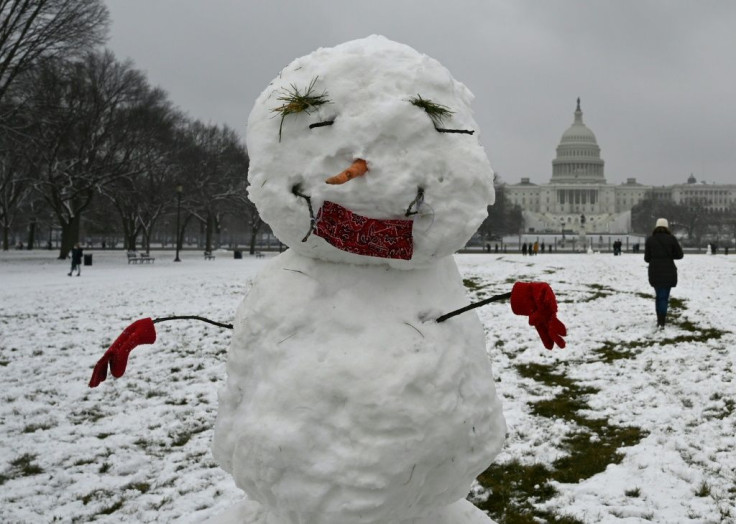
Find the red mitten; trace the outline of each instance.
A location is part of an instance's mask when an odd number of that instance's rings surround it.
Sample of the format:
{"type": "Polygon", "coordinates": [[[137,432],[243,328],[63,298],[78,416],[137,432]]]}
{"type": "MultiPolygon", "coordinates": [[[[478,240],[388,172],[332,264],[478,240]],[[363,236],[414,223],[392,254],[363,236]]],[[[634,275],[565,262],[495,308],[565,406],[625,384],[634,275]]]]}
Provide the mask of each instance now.
{"type": "Polygon", "coordinates": [[[129,353],[136,347],[141,344],[151,344],[155,342],[156,338],[156,333],[154,324],[151,318],[145,318],[136,321],[126,328],[121,335],[117,338],[99,361],[95,365],[91,379],[89,383],[89,387],[93,388],[97,386],[106,379],[108,363],[112,375],[117,378],[124,374],[127,364],[129,353]]]}
{"type": "Polygon", "coordinates": [[[566,344],[562,337],[566,335],[566,327],[557,317],[557,302],[553,291],[547,283],[541,282],[518,282],[513,285],[510,301],[512,310],[516,315],[529,315],[529,324],[535,327],[545,347],[551,350],[556,343],[560,348],[564,348],[566,344]]]}

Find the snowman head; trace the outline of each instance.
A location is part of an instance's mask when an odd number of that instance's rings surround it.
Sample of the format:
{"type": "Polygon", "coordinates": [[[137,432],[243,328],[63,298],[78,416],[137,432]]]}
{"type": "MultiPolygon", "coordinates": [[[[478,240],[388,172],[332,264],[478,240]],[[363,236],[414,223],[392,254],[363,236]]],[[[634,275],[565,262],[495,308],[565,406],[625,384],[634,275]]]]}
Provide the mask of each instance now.
{"type": "Polygon", "coordinates": [[[470,109],[472,94],[437,61],[406,46],[376,35],[328,48],[322,48],[289,64],[258,98],[248,120],[247,145],[250,158],[249,197],[280,240],[299,253],[328,261],[359,264],[382,263],[401,268],[423,267],[462,248],[487,215],[487,206],[494,202],[493,173],[478,137],[478,130],[470,109]]]}

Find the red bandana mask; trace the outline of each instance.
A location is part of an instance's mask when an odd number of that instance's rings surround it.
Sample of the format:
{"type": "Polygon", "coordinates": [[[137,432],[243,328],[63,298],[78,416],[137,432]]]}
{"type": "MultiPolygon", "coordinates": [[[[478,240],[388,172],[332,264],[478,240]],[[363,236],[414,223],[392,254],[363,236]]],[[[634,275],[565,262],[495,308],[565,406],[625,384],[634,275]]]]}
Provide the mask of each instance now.
{"type": "Polygon", "coordinates": [[[338,204],[326,200],[317,215],[314,233],[323,238],[330,244],[340,250],[361,255],[395,259],[410,260],[413,254],[412,220],[397,219],[385,220],[369,218],[356,214],[338,204]]]}

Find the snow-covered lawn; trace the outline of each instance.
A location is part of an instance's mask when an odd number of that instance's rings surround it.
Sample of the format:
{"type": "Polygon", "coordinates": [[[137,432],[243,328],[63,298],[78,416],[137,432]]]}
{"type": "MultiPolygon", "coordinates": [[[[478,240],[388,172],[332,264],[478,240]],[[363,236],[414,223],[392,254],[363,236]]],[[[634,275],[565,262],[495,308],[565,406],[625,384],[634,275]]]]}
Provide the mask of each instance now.
{"type": "MultiPolygon", "coordinates": [[[[243,495],[213,461],[209,448],[230,331],[194,321],[158,324],[158,342],[133,351],[125,378],[105,381],[97,390],[87,388],[92,366],[122,329],[137,318],[193,314],[228,322],[265,259],[247,257],[237,261],[225,252],[206,262],[200,253],[184,252],[181,264],[173,263],[172,253],[155,252],[155,264],[128,265],[124,252],[93,252],[93,265],[83,267],[81,278],[67,276],[68,264],[48,252],[0,253],[0,522],[195,522],[223,511],[243,495]]],[[[624,459],[599,473],[574,483],[551,482],[557,494],[537,507],[587,522],[728,522],[736,519],[736,395],[735,366],[736,257],[691,255],[679,262],[681,284],[673,290],[672,322],[664,332],[655,332],[654,302],[641,255],[514,255],[475,254],[455,256],[468,285],[469,300],[508,291],[515,280],[545,280],[555,289],[560,303],[559,317],[568,325],[567,349],[547,351],[523,318],[512,314],[507,304],[491,304],[476,310],[487,328],[489,352],[509,426],[507,444],[496,462],[550,465],[567,454],[564,440],[582,429],[568,418],[541,416],[534,407],[538,402],[564,396],[569,391],[519,371],[537,363],[593,393],[585,395],[585,418],[606,420],[610,426],[638,428],[643,433],[634,445],[619,449],[624,459]]],[[[598,436],[592,433],[590,446],[598,445],[598,436]]]]}

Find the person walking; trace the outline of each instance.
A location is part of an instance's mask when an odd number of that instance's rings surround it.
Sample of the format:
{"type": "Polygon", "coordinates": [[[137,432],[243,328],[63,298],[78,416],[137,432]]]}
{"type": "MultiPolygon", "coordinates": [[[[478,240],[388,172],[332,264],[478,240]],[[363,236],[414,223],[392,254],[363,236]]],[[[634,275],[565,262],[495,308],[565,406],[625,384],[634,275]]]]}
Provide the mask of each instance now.
{"type": "Polygon", "coordinates": [[[76,269],[78,277],[81,273],[81,267],[83,255],[83,251],[79,243],[76,243],[74,247],[71,251],[71,269],[67,276],[71,276],[76,269]]]}
{"type": "Polygon", "coordinates": [[[673,260],[683,259],[683,251],[675,236],[670,233],[667,219],[659,218],[656,222],[653,234],[646,238],[644,259],[648,264],[648,281],[655,291],[655,308],[657,316],[657,325],[660,329],[664,328],[671,288],[676,286],[678,279],[677,268],[673,260]]]}

